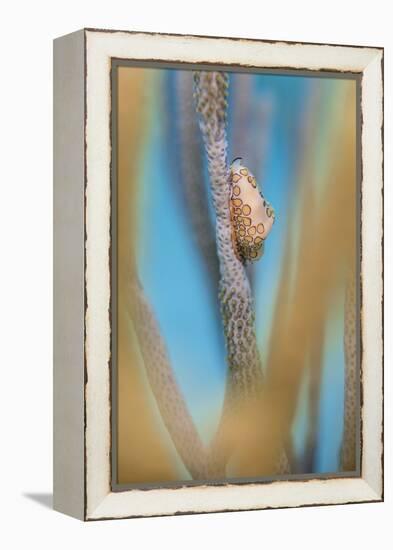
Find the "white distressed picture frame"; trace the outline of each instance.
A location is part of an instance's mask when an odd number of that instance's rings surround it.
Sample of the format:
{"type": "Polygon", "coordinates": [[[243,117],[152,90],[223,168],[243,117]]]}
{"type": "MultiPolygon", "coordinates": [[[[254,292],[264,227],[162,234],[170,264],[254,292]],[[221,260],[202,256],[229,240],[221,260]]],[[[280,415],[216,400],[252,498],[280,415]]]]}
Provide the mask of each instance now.
{"type": "Polygon", "coordinates": [[[383,255],[383,50],[378,48],[155,34],[85,29],[55,40],[54,51],[54,177],[55,199],[54,269],[55,275],[54,386],[54,509],[84,520],[148,516],[378,501],[383,500],[383,255]],[[116,492],[111,491],[111,382],[110,361],[111,339],[110,292],[111,146],[111,62],[113,58],[140,61],[165,61],[170,63],[215,64],[259,69],[349,72],[361,74],[361,266],[362,288],[361,326],[362,339],[361,362],[362,399],[361,408],[361,476],[326,479],[273,481],[268,483],[227,484],[222,486],[201,485],[176,488],[135,489],[116,492]]]}

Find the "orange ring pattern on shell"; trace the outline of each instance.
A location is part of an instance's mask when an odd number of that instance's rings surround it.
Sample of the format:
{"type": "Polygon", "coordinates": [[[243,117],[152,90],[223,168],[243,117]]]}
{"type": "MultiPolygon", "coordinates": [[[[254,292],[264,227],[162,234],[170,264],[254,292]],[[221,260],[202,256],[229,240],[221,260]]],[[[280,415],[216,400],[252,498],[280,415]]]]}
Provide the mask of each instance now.
{"type": "MultiPolygon", "coordinates": [[[[265,224],[254,219],[253,220],[252,209],[247,199],[248,195],[248,183],[255,189],[257,185],[255,177],[251,174],[247,168],[243,167],[236,173],[232,167],[231,172],[231,178],[232,184],[240,182],[239,185],[232,185],[232,194],[230,202],[232,229],[232,242],[238,259],[255,260],[262,257],[264,238],[260,236],[265,234],[265,224]],[[243,200],[247,200],[244,204],[243,200]]],[[[270,213],[266,209],[266,214],[274,217],[274,211],[270,206],[270,213]]],[[[261,195],[263,202],[263,206],[265,206],[265,201],[261,195]]]]}

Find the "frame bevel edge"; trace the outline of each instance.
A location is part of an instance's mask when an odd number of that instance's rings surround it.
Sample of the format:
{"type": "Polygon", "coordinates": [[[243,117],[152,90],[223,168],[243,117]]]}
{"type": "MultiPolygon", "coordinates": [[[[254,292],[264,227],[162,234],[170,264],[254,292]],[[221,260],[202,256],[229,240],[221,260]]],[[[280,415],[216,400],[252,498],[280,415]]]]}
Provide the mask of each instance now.
{"type": "Polygon", "coordinates": [[[90,27],[84,27],[83,30],[88,33],[121,33],[133,35],[140,34],[150,36],[161,36],[187,38],[195,38],[220,40],[220,39],[244,42],[255,42],[273,44],[301,45],[316,46],[344,47],[357,49],[358,48],[366,48],[372,50],[384,50],[384,46],[356,45],[350,44],[328,43],[316,42],[300,41],[280,39],[271,39],[230,36],[207,35],[191,34],[171,33],[156,31],[130,30],[124,29],[110,29],[90,27]]]}

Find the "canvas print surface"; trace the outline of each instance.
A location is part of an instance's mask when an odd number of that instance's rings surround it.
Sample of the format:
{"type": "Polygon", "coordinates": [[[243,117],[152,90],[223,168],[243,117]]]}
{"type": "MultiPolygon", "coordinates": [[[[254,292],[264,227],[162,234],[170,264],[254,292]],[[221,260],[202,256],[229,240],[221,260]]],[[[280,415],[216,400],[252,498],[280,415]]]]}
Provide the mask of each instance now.
{"type": "Polygon", "coordinates": [[[359,159],[358,83],[355,77],[338,75],[233,72],[141,67],[124,64],[112,68],[112,306],[113,324],[112,345],[113,483],[120,488],[136,484],[160,485],[198,481],[233,482],[309,476],[357,474],[359,466],[359,309],[360,305],[358,201],[359,159]]]}

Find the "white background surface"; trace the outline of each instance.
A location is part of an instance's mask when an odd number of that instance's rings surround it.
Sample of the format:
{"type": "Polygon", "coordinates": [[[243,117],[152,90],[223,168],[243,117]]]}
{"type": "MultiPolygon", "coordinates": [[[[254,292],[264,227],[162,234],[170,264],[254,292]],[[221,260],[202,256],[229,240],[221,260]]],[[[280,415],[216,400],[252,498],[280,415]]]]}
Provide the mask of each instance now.
{"type": "Polygon", "coordinates": [[[1,241],[1,356],[0,401],[1,445],[0,546],[5,549],[22,548],[163,548],[180,549],[241,548],[296,549],[391,548],[393,543],[392,452],[391,420],[392,306],[392,252],[386,246],[385,259],[385,308],[386,494],[385,504],[353,505],[316,508],[99,522],[84,524],[50,510],[52,469],[52,345],[51,341],[52,293],[52,38],[85,27],[122,29],[385,46],[385,180],[386,240],[391,246],[392,216],[391,164],[392,152],[392,34],[389,2],[380,0],[364,3],[346,0],[254,2],[174,1],[170,0],[137,2],[112,0],[108,4],[90,0],[11,2],[2,6],[0,111],[1,191],[0,207],[1,241]]]}

